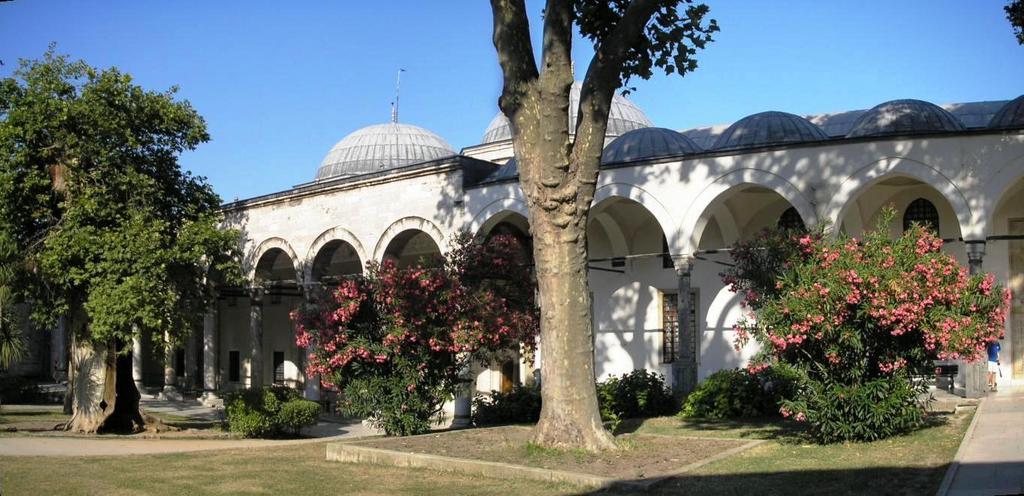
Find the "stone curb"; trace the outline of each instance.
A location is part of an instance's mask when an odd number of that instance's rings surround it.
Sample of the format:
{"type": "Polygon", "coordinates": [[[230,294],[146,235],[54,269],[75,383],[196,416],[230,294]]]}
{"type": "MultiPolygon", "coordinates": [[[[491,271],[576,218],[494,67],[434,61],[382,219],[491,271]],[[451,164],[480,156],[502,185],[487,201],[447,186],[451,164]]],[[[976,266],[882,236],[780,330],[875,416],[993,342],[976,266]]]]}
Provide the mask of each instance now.
{"type": "Polygon", "coordinates": [[[978,403],[970,424],[963,437],[953,460],[947,470],[935,496],[946,496],[951,486],[966,451],[966,447],[973,435],[977,423],[980,417],[987,398],[982,398],[978,403]]]}
{"type": "Polygon", "coordinates": [[[626,481],[595,475],[547,469],[497,462],[464,459],[438,455],[413,453],[361,446],[347,442],[331,443],[326,446],[326,460],[352,463],[368,463],[393,466],[423,468],[447,472],[454,472],[503,479],[512,479],[523,478],[548,482],[569,483],[595,489],[620,489],[636,491],[646,490],[658,483],[746,450],[765,442],[764,440],[755,440],[727,450],[708,458],[689,464],[674,472],[644,480],[626,481]]]}

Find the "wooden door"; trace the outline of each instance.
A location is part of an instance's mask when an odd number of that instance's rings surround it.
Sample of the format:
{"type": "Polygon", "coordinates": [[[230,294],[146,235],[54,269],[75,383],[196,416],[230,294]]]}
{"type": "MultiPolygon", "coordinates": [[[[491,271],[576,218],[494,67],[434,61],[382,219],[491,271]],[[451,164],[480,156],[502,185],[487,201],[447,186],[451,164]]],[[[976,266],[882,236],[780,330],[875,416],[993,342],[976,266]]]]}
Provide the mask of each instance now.
{"type": "Polygon", "coordinates": [[[511,391],[515,382],[515,363],[510,360],[502,364],[501,369],[501,381],[500,390],[503,394],[511,391]]]}

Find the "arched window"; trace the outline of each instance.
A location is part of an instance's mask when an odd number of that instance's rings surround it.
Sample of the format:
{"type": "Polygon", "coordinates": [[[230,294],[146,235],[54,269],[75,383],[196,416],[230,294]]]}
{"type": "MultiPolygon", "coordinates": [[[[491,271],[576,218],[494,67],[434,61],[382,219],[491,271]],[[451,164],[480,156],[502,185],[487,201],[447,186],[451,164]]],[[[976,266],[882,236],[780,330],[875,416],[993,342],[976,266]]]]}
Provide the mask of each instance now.
{"type": "Polygon", "coordinates": [[[932,202],[922,198],[918,198],[909,204],[903,216],[903,231],[909,230],[915,222],[921,225],[937,236],[939,233],[939,217],[937,209],[932,202]]]}
{"type": "Polygon", "coordinates": [[[806,231],[806,226],[801,216],[795,207],[790,207],[782,213],[777,223],[777,227],[781,230],[798,231],[806,231]]]}

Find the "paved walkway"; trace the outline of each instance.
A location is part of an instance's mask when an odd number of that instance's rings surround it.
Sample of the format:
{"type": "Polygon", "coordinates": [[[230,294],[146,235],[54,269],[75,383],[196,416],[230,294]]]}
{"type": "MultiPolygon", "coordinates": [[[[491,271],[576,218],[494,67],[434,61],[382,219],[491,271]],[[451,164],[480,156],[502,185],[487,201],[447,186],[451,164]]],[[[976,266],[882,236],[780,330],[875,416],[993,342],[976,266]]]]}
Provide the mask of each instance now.
{"type": "MultiPolygon", "coordinates": [[[[320,442],[325,440],[344,439],[374,435],[379,432],[357,421],[342,421],[324,419],[315,426],[304,429],[302,433],[315,439],[283,440],[269,440],[241,439],[237,440],[125,438],[121,437],[99,438],[33,436],[20,436],[0,437],[0,456],[103,456],[171,453],[225,449],[239,449],[258,448],[320,442]]],[[[223,418],[223,410],[205,407],[193,399],[180,402],[143,398],[141,404],[145,411],[161,412],[201,420],[218,420],[223,418]]],[[[28,410],[46,410],[61,411],[61,406],[4,405],[6,411],[28,410]]]]}
{"type": "Polygon", "coordinates": [[[983,400],[961,447],[957,454],[957,459],[946,479],[952,478],[949,485],[940,489],[939,496],[996,495],[1011,495],[1024,494],[1024,386],[1004,387],[997,393],[991,393],[983,400]]]}

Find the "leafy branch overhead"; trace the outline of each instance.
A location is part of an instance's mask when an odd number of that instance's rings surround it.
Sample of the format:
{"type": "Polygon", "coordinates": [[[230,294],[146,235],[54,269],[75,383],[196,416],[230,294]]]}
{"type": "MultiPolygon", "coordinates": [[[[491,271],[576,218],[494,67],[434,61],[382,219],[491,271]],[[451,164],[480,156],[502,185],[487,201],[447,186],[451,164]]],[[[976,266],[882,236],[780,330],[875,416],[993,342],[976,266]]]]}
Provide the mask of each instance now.
{"type": "Polygon", "coordinates": [[[175,99],[175,88],[159,93],[136,86],[131,76],[113,68],[100,70],[54,53],[52,46],[42,60],[23,61],[13,77],[0,81],[0,236],[15,244],[16,261],[22,282],[11,297],[16,301],[32,301],[33,318],[41,324],[51,325],[61,316],[77,316],[79,337],[107,343],[111,339],[129,339],[141,331],[175,337],[191,332],[211,295],[203,285],[210,262],[232,257],[239,234],[218,228],[220,200],[205,180],[181,169],[177,157],[209,140],[205,122],[188,102],[175,99]]]}
{"type": "Polygon", "coordinates": [[[1024,0],[1013,0],[1012,2],[1003,7],[1007,18],[1013,28],[1014,33],[1019,44],[1024,45],[1024,0]]]}
{"type": "MultiPolygon", "coordinates": [[[[683,1],[671,0],[649,2],[654,12],[644,29],[645,36],[635,38],[633,43],[626,48],[620,76],[621,87],[626,87],[633,76],[647,79],[653,76],[653,68],[660,68],[667,74],[677,73],[681,76],[697,69],[697,50],[704,49],[712,40],[712,34],[720,30],[715,18],[704,24],[704,19],[710,10],[706,4],[693,4],[691,0],[683,1]],[[681,16],[680,9],[685,9],[681,16]]],[[[614,29],[624,18],[631,3],[638,3],[624,0],[605,2],[596,2],[577,0],[574,6],[577,23],[582,35],[594,43],[595,50],[599,49],[602,41],[608,39],[614,29]]]]}

